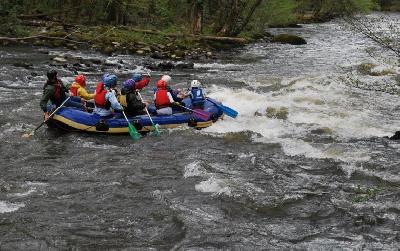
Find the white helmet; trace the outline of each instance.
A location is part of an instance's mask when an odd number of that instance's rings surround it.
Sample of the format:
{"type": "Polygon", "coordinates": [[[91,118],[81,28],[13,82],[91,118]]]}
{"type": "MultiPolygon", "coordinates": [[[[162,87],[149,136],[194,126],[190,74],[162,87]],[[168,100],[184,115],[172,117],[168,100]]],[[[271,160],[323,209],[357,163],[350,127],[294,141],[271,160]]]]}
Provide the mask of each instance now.
{"type": "Polygon", "coordinates": [[[161,79],[162,80],[166,82],[168,84],[172,83],[171,82],[171,77],[168,75],[163,75],[161,79]]]}
{"type": "Polygon", "coordinates": [[[191,88],[199,88],[201,84],[198,80],[192,80],[191,83],[191,88]]]}

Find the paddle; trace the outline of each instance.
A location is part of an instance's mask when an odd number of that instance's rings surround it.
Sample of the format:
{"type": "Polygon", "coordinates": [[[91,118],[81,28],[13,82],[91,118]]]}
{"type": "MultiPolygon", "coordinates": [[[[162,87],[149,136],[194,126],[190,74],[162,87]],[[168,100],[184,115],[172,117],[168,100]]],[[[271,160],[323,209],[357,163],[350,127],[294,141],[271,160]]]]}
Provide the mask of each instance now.
{"type": "Polygon", "coordinates": [[[140,138],[140,136],[138,132],[134,126],[130,123],[124,111],[122,111],[123,114],[128,124],[128,130],[131,137],[135,140],[141,139],[140,138]]]}
{"type": "Polygon", "coordinates": [[[233,109],[218,103],[208,98],[205,98],[209,101],[215,105],[226,114],[231,117],[234,118],[236,118],[238,114],[238,112],[234,110],[233,109]]]}
{"type": "Polygon", "coordinates": [[[178,106],[182,108],[197,114],[200,118],[204,120],[208,120],[210,115],[207,113],[200,110],[194,109],[195,110],[186,107],[179,104],[175,104],[178,106]]]}
{"type": "Polygon", "coordinates": [[[49,120],[62,106],[63,108],[63,105],[70,99],[70,95],[68,98],[63,101],[59,107],[52,112],[46,120],[45,120],[32,131],[33,132],[23,134],[22,137],[28,138],[29,137],[33,136],[35,132],[49,120]]]}
{"type": "MultiPolygon", "coordinates": [[[[147,107],[145,107],[145,110],[147,114],[148,115],[154,129],[156,135],[159,136],[160,134],[158,127],[160,125],[156,124],[158,125],[155,125],[148,111],[147,107]]],[[[143,102],[142,96],[141,96],[140,92],[137,92],[137,93],[139,96],[142,102],[143,102]]]]}

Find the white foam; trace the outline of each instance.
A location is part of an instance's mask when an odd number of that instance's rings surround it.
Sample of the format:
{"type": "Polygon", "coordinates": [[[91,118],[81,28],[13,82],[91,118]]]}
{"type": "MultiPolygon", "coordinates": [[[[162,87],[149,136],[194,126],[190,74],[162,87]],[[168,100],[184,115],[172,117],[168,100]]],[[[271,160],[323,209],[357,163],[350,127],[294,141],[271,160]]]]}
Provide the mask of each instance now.
{"type": "Polygon", "coordinates": [[[207,173],[205,169],[201,166],[201,162],[199,161],[195,161],[185,166],[184,177],[184,178],[200,176],[204,176],[207,173]]]}
{"type": "Polygon", "coordinates": [[[78,140],[82,147],[94,149],[105,149],[103,150],[110,149],[117,149],[118,147],[113,145],[97,144],[93,142],[87,141],[84,142],[80,140],[78,140]]]}
{"type": "Polygon", "coordinates": [[[30,188],[28,191],[20,193],[13,193],[8,195],[8,197],[24,197],[29,195],[35,192],[36,192],[36,188],[30,188]]]}
{"type": "Polygon", "coordinates": [[[229,69],[233,70],[237,70],[241,68],[241,66],[239,65],[233,64],[229,64],[211,63],[195,63],[194,66],[195,70],[197,68],[207,68],[215,70],[220,69],[229,70],[229,69]]]}
{"type": "Polygon", "coordinates": [[[195,189],[200,192],[218,194],[216,195],[224,194],[229,196],[233,195],[232,194],[230,187],[227,185],[225,180],[212,177],[208,179],[208,180],[200,182],[201,183],[195,185],[195,189]]]}
{"type": "MultiPolygon", "coordinates": [[[[397,128],[400,120],[396,117],[381,112],[394,103],[400,102],[399,96],[382,93],[373,93],[357,89],[350,89],[339,80],[329,76],[320,76],[291,80],[292,84],[277,91],[264,93],[243,88],[239,89],[234,89],[218,86],[212,86],[207,90],[209,96],[238,111],[239,115],[234,119],[225,115],[224,119],[201,131],[202,133],[219,134],[234,132],[251,131],[259,135],[252,139],[258,142],[273,143],[280,143],[287,155],[302,155],[314,158],[332,158],[347,161],[369,161],[368,150],[350,148],[346,146],[334,145],[327,148],[325,144],[310,144],[300,138],[308,136],[313,129],[327,128],[327,134],[340,142],[345,142],[349,139],[387,136],[393,134],[393,128],[397,128]],[[270,118],[265,116],[265,110],[269,107],[277,109],[285,108],[288,112],[287,119],[270,118]],[[254,116],[257,111],[264,111],[262,116],[254,116]]],[[[287,84],[287,78],[281,81],[287,84]]],[[[258,83],[253,86],[261,85],[258,83]]]]}
{"type": "Polygon", "coordinates": [[[15,211],[19,209],[20,208],[24,207],[26,205],[23,203],[12,203],[5,201],[0,201],[0,213],[7,213],[15,211]]]}

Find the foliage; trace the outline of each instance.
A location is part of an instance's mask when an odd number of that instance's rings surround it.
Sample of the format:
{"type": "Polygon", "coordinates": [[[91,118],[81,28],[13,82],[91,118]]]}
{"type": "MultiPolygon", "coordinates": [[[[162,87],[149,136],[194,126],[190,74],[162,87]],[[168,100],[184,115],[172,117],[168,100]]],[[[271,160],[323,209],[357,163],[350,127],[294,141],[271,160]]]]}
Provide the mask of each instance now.
{"type": "MultiPolygon", "coordinates": [[[[297,22],[296,14],[300,13],[311,12],[323,18],[338,16],[359,11],[367,11],[375,7],[375,0],[247,0],[1,0],[0,6],[1,22],[19,26],[19,19],[20,15],[44,14],[48,20],[58,21],[62,23],[92,25],[128,25],[142,28],[162,30],[178,30],[184,32],[197,32],[209,34],[228,36],[236,36],[242,33],[249,34],[262,33],[267,25],[289,25],[297,22]]],[[[8,27],[3,25],[0,30],[4,34],[10,34],[8,27]]],[[[379,0],[386,4],[391,0],[379,0]]],[[[18,33],[18,29],[16,28],[14,33],[18,33]]]]}

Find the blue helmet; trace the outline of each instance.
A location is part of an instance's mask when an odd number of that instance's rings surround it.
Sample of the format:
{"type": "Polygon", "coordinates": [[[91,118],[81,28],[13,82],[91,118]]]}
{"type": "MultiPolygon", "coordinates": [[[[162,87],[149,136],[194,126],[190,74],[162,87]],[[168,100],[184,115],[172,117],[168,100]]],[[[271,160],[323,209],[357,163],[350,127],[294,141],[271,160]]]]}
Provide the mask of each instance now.
{"type": "Polygon", "coordinates": [[[102,76],[102,80],[104,83],[105,78],[111,75],[109,74],[111,73],[106,73],[102,76]]]}
{"type": "Polygon", "coordinates": [[[107,76],[106,76],[103,81],[105,85],[109,88],[115,87],[117,83],[117,76],[112,74],[111,74],[107,76]]]}
{"type": "Polygon", "coordinates": [[[132,75],[132,79],[136,82],[140,81],[144,78],[143,77],[140,73],[135,73],[132,75]]]}
{"type": "Polygon", "coordinates": [[[123,89],[127,90],[131,90],[134,89],[135,85],[135,81],[133,79],[129,79],[125,81],[124,81],[123,85],[123,89]]]}

